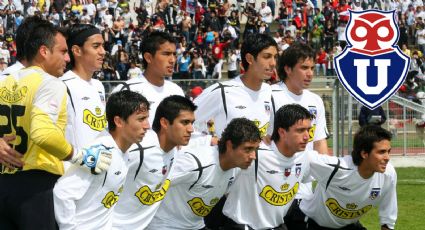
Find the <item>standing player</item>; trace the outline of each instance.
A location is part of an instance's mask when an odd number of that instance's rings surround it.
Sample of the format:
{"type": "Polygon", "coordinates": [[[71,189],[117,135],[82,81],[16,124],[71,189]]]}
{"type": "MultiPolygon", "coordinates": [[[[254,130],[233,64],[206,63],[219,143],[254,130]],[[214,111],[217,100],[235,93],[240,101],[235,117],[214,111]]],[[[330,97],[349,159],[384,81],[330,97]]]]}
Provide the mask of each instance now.
{"type": "Polygon", "coordinates": [[[397,176],[394,168],[389,162],[390,159],[389,154],[391,150],[391,133],[379,126],[364,126],[355,135],[353,143],[353,149],[351,156],[347,156],[340,158],[314,154],[309,154],[310,161],[311,173],[318,181],[313,198],[306,198],[301,201],[300,208],[308,217],[308,225],[307,229],[320,230],[332,229],[351,230],[361,230],[365,229],[358,221],[365,213],[372,209],[373,206],[379,206],[379,214],[381,230],[386,230],[393,229],[397,218],[397,199],[396,190],[397,176]]]}
{"type": "Polygon", "coordinates": [[[66,136],[68,141],[76,148],[81,148],[94,140],[102,130],[106,128],[107,123],[105,113],[105,90],[103,85],[98,79],[92,79],[94,72],[101,69],[105,52],[103,46],[104,42],[100,30],[94,26],[89,24],[74,24],[68,30],[68,35],[67,44],[69,48],[70,62],[69,64],[70,68],[60,79],[64,82],[67,87],[68,98],[67,111],[67,118],[68,122],[66,130],[66,136]]]}
{"type": "Polygon", "coordinates": [[[61,76],[69,59],[65,37],[57,28],[47,21],[41,19],[28,33],[31,40],[24,43],[24,49],[25,57],[30,67],[6,76],[0,80],[0,91],[4,92],[0,96],[1,115],[7,119],[0,127],[0,137],[17,136],[12,143],[14,149],[22,154],[23,167],[19,168],[10,167],[6,164],[1,164],[0,177],[0,226],[4,229],[56,229],[53,209],[52,194],[52,188],[57,180],[63,173],[63,165],[61,160],[69,160],[73,163],[90,166],[94,171],[98,172],[104,169],[102,164],[107,156],[98,152],[93,153],[90,158],[92,164],[87,164],[86,159],[82,152],[73,151],[72,146],[66,142],[64,134],[66,123],[66,89],[64,85],[57,77],[61,76]]]}
{"type": "MultiPolygon", "coordinates": [[[[273,106],[273,112],[270,120],[272,125],[274,120],[274,111],[276,111],[285,104],[295,103],[299,104],[308,110],[315,117],[312,121],[312,127],[310,131],[309,142],[307,146],[307,150],[315,150],[323,154],[328,154],[327,141],[326,142],[327,133],[324,105],[321,97],[308,90],[313,78],[315,63],[315,51],[309,46],[304,44],[298,43],[290,46],[283,54],[280,58],[278,71],[281,82],[272,86],[273,106]]],[[[296,228],[295,225],[299,220],[302,226],[303,218],[298,218],[293,214],[299,211],[298,205],[301,198],[313,195],[312,194],[311,182],[300,186],[300,190],[297,196],[297,201],[293,203],[294,207],[285,220],[286,225],[291,228],[296,228]]],[[[270,125],[268,132],[270,135],[274,128],[270,125]]]]}
{"type": "Polygon", "coordinates": [[[170,34],[163,32],[153,32],[143,41],[142,48],[143,62],[144,72],[142,76],[136,77],[127,81],[121,85],[119,85],[112,91],[116,92],[122,90],[130,90],[138,92],[146,97],[150,103],[150,116],[149,120],[151,125],[153,123],[154,115],[159,103],[166,97],[172,95],[177,95],[184,96],[183,90],[176,84],[170,81],[165,80],[166,77],[172,76],[174,70],[174,66],[176,62],[176,43],[174,39],[170,34]]]}
{"type": "Polygon", "coordinates": [[[223,132],[220,140],[218,146],[199,146],[195,148],[188,148],[176,154],[174,163],[167,179],[170,186],[165,198],[148,229],[204,229],[205,225],[203,219],[209,213],[226,191],[233,180],[236,173],[236,167],[244,169],[250,166],[255,157],[255,152],[259,145],[261,139],[258,128],[249,120],[245,118],[234,118],[229,124],[223,132]]]}
{"type": "Polygon", "coordinates": [[[145,138],[143,142],[132,146],[129,151],[130,164],[127,178],[124,186],[124,190],[114,211],[113,229],[145,229],[154,216],[168,189],[169,181],[165,181],[173,161],[174,155],[177,150],[176,146],[183,146],[187,145],[193,131],[194,113],[196,107],[193,102],[186,98],[178,95],[174,95],[165,98],[158,106],[152,128],[156,134],[154,138],[150,140],[145,138]]]}
{"type": "Polygon", "coordinates": [[[242,44],[241,53],[241,57],[243,66],[246,71],[245,74],[228,81],[217,83],[205,89],[201,95],[197,97],[194,101],[198,108],[195,114],[197,127],[203,127],[201,125],[213,118],[217,136],[220,137],[222,132],[228,123],[234,118],[245,117],[253,121],[259,129],[262,137],[265,136],[269,123],[271,107],[271,90],[269,85],[263,82],[271,77],[275,69],[278,52],[277,44],[273,38],[264,34],[256,34],[247,37],[242,44]]]}
{"type": "Polygon", "coordinates": [[[94,175],[86,170],[73,164],[67,171],[64,176],[60,178],[55,186],[53,193],[55,216],[60,229],[111,229],[112,225],[112,216],[114,207],[122,191],[127,174],[129,161],[127,151],[132,144],[140,142],[143,138],[146,132],[150,127],[148,120],[149,112],[149,104],[145,97],[135,92],[129,91],[123,91],[111,95],[106,105],[106,112],[109,130],[104,132],[84,149],[88,152],[95,151],[99,148],[106,148],[112,152],[112,162],[108,170],[100,175],[94,175]]]}
{"type": "Polygon", "coordinates": [[[287,229],[283,219],[292,203],[299,188],[300,183],[308,171],[308,164],[306,163],[306,155],[299,151],[304,151],[308,142],[309,136],[309,131],[313,117],[306,109],[299,105],[295,104],[289,104],[282,107],[277,111],[272,138],[271,146],[259,149],[255,163],[250,166],[247,170],[242,170],[236,178],[234,183],[230,189],[223,210],[224,215],[230,218],[223,229],[287,229]]]}

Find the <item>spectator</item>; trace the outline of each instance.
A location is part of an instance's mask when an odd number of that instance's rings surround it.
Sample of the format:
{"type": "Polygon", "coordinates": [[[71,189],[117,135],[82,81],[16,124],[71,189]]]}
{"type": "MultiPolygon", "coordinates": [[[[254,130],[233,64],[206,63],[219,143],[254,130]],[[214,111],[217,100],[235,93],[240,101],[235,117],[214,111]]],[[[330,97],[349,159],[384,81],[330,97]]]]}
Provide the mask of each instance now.
{"type": "Polygon", "coordinates": [[[358,119],[359,121],[359,125],[362,127],[366,125],[381,125],[385,122],[387,118],[383,109],[381,105],[373,110],[371,110],[364,106],[362,106],[359,115],[358,119]]]}

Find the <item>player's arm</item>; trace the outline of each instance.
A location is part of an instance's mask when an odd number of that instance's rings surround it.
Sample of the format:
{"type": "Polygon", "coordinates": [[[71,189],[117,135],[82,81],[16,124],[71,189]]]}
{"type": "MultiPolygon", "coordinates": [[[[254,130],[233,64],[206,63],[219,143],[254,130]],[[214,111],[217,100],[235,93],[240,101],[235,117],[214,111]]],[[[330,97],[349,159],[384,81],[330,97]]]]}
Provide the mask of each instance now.
{"type": "Polygon", "coordinates": [[[95,151],[89,151],[85,150],[79,151],[73,148],[70,143],[68,143],[65,137],[64,132],[67,122],[67,100],[66,87],[62,81],[56,80],[58,81],[45,81],[36,94],[33,102],[34,104],[33,109],[31,112],[31,120],[30,137],[34,142],[36,144],[51,154],[62,160],[68,160],[75,164],[84,165],[92,169],[93,173],[99,173],[109,167],[111,160],[111,153],[107,151],[98,149],[95,151]]]}
{"type": "Polygon", "coordinates": [[[14,136],[6,136],[2,138],[0,138],[0,164],[6,165],[10,168],[11,167],[22,167],[24,163],[21,159],[22,155],[15,150],[11,147],[10,147],[8,143],[12,141],[17,137],[14,136]]]}
{"type": "Polygon", "coordinates": [[[323,140],[314,141],[313,144],[313,149],[321,154],[329,155],[327,143],[327,140],[325,139],[321,139],[323,140]]]}
{"type": "MultiPolygon", "coordinates": [[[[195,125],[197,127],[202,127],[204,123],[205,125],[210,119],[214,119],[218,114],[223,105],[221,91],[218,84],[214,84],[203,91],[193,102],[197,105],[197,109],[195,111],[195,118],[196,116],[195,125]]],[[[197,130],[200,131],[205,131],[203,130],[197,130]]]]}
{"type": "Polygon", "coordinates": [[[77,229],[77,224],[75,219],[77,204],[76,206],[77,201],[81,199],[86,193],[90,185],[93,181],[94,176],[88,173],[80,168],[72,168],[73,171],[66,174],[58,180],[53,190],[53,197],[54,205],[55,217],[60,229],[77,229]]]}
{"type": "Polygon", "coordinates": [[[316,127],[314,131],[313,149],[321,154],[329,155],[328,147],[326,137],[327,139],[328,133],[326,121],[326,115],[324,105],[322,100],[319,100],[317,107],[316,127]]]}
{"type": "Polygon", "coordinates": [[[389,164],[388,165],[384,176],[389,176],[388,181],[384,185],[382,189],[382,195],[381,202],[379,205],[379,216],[381,227],[381,229],[394,229],[395,224],[397,217],[397,212],[398,208],[397,203],[397,195],[396,190],[397,176],[393,166],[389,164]]]}

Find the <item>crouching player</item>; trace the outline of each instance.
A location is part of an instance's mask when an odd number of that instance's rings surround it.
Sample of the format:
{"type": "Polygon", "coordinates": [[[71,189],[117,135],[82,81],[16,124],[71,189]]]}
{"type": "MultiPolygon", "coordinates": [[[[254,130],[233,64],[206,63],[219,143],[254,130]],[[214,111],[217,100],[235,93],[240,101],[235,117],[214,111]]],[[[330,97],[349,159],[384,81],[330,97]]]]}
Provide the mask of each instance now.
{"type": "Polygon", "coordinates": [[[108,170],[98,175],[95,175],[84,168],[73,165],[70,168],[58,181],[54,189],[54,202],[55,216],[60,229],[81,229],[110,229],[112,226],[112,212],[122,190],[126,177],[128,169],[128,155],[125,153],[133,143],[137,143],[142,140],[149,126],[148,118],[149,114],[149,103],[146,98],[136,92],[128,91],[123,91],[111,95],[106,105],[106,114],[110,130],[102,132],[97,139],[84,150],[88,152],[96,152],[100,148],[105,148],[112,152],[112,161],[108,170]]]}

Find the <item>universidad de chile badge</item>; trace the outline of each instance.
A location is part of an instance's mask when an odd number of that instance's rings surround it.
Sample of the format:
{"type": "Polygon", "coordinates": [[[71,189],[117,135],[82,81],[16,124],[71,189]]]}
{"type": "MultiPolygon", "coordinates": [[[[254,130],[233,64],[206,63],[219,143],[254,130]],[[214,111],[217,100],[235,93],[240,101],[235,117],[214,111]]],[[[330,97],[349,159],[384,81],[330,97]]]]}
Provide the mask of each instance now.
{"type": "Polygon", "coordinates": [[[341,54],[335,57],[334,62],[338,78],[346,90],[356,99],[370,109],[373,109],[379,106],[392,96],[399,88],[404,81],[410,65],[410,58],[401,52],[399,48],[396,44],[399,37],[399,29],[396,22],[395,15],[395,11],[381,11],[377,10],[355,11],[349,10],[350,18],[346,30],[347,46],[341,54]]]}

